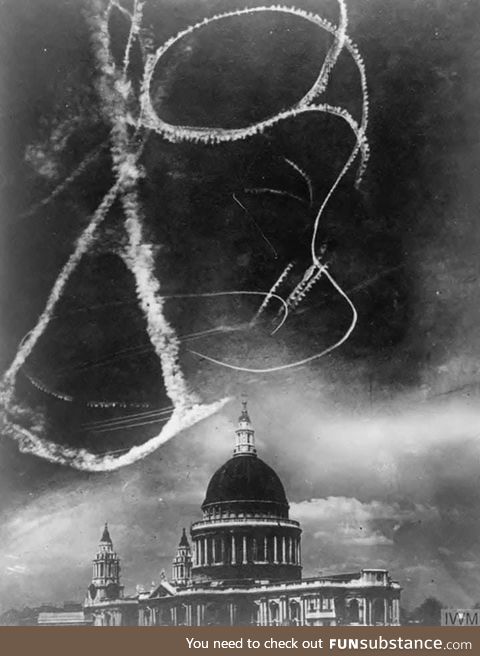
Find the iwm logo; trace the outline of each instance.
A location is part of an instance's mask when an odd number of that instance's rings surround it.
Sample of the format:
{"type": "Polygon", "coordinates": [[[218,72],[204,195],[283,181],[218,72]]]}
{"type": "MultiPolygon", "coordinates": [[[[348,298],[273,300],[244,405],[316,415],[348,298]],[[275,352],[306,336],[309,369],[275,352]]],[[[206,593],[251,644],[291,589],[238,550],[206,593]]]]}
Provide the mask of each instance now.
{"type": "Polygon", "coordinates": [[[480,609],[441,609],[441,626],[480,626],[480,609]]]}

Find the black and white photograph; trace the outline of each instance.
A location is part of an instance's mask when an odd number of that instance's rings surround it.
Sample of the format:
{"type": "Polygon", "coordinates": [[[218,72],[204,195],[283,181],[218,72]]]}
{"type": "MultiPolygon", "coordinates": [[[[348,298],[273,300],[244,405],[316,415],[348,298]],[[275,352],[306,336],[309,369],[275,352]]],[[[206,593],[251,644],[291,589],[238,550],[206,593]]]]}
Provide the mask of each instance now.
{"type": "Polygon", "coordinates": [[[249,0],[0,0],[1,107],[0,222],[0,626],[186,626],[435,626],[444,623],[446,609],[480,609],[480,5],[479,0],[294,0],[286,5],[249,0]]]}

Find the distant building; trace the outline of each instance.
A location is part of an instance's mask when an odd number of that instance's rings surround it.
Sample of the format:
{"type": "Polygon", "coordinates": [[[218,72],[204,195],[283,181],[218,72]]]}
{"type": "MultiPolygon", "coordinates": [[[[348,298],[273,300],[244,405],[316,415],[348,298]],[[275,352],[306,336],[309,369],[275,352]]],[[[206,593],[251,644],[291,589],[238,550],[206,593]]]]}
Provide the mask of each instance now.
{"type": "Polygon", "coordinates": [[[39,612],[37,620],[37,624],[47,626],[47,625],[54,626],[81,626],[90,624],[91,622],[85,615],[84,610],[74,611],[70,611],[60,610],[62,611],[46,612],[39,612]]]}
{"type": "Polygon", "coordinates": [[[62,607],[53,603],[49,604],[45,603],[37,607],[25,607],[21,609],[11,609],[0,615],[0,626],[31,626],[39,624],[46,625],[68,625],[72,626],[85,625],[91,623],[91,616],[86,616],[84,612],[82,603],[76,602],[65,602],[62,607]]]}
{"type": "Polygon", "coordinates": [[[96,626],[123,625],[181,625],[192,626],[215,625],[254,625],[267,626],[286,625],[319,626],[344,624],[351,625],[399,625],[399,604],[401,588],[384,569],[363,569],[359,572],[301,579],[301,529],[299,523],[289,518],[289,506],[282,483],[276,473],[257,456],[253,428],[244,402],[236,432],[233,456],[211,478],[202,507],[203,519],[192,524],[190,531],[192,547],[184,529],[173,564],[171,582],[164,578],[151,592],[139,592],[133,596],[125,596],[120,581],[120,564],[106,526],[93,565],[93,576],[84,605],[85,617],[96,626]]]}

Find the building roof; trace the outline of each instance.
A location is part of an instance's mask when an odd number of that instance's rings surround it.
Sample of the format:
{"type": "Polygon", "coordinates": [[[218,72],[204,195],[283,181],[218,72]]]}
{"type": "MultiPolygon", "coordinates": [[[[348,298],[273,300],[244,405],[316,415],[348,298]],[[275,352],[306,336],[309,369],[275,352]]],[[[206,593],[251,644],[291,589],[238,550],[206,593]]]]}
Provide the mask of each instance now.
{"type": "Polygon", "coordinates": [[[221,502],[255,501],[273,503],[288,508],[288,504],[283,485],[274,470],[259,458],[249,454],[244,455],[238,455],[230,459],[215,472],[210,481],[202,507],[221,502]]]}
{"type": "Polygon", "coordinates": [[[101,538],[101,542],[106,542],[112,544],[112,541],[109,532],[107,523],[106,522],[104,528],[103,533],[101,538]]]}
{"type": "Polygon", "coordinates": [[[179,544],[180,547],[189,547],[189,544],[185,528],[183,528],[182,535],[179,544]]]}

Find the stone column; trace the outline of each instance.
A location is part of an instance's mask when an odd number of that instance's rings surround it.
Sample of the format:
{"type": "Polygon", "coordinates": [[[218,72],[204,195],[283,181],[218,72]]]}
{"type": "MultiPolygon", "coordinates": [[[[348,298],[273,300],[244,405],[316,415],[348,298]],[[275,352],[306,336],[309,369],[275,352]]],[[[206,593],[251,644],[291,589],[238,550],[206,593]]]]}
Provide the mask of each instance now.
{"type": "Polygon", "coordinates": [[[392,624],[397,625],[398,625],[400,621],[400,617],[399,600],[397,599],[393,599],[392,616],[392,624]]]}
{"type": "Polygon", "coordinates": [[[277,537],[275,534],[273,538],[274,556],[274,563],[278,563],[278,552],[277,541],[277,537]]]}
{"type": "Polygon", "coordinates": [[[266,623],[266,611],[267,613],[266,606],[266,600],[261,598],[260,603],[260,625],[265,627],[266,623]]]}
{"type": "Polygon", "coordinates": [[[232,551],[231,558],[231,563],[235,565],[236,563],[236,552],[235,535],[232,535],[231,538],[231,547],[232,551]]]}
{"type": "Polygon", "coordinates": [[[245,535],[243,536],[242,553],[243,557],[242,562],[242,564],[247,564],[247,536],[245,535]]]}
{"type": "Polygon", "coordinates": [[[282,555],[281,562],[285,563],[287,562],[286,553],[286,538],[284,535],[282,538],[282,555]]]}
{"type": "Polygon", "coordinates": [[[265,536],[264,539],[264,561],[267,562],[268,560],[268,547],[267,536],[265,536]]]}
{"type": "Polygon", "coordinates": [[[205,537],[204,540],[204,564],[207,565],[209,564],[208,559],[208,538],[205,537]]]}
{"type": "Polygon", "coordinates": [[[216,546],[216,539],[214,536],[212,539],[212,559],[213,563],[216,563],[217,559],[216,546]]]}
{"type": "Polygon", "coordinates": [[[287,624],[288,617],[287,608],[287,598],[286,596],[282,596],[281,598],[280,596],[279,611],[279,622],[282,626],[287,624]]]}
{"type": "Polygon", "coordinates": [[[365,599],[360,597],[359,602],[359,624],[364,626],[365,622],[365,599]]]}

